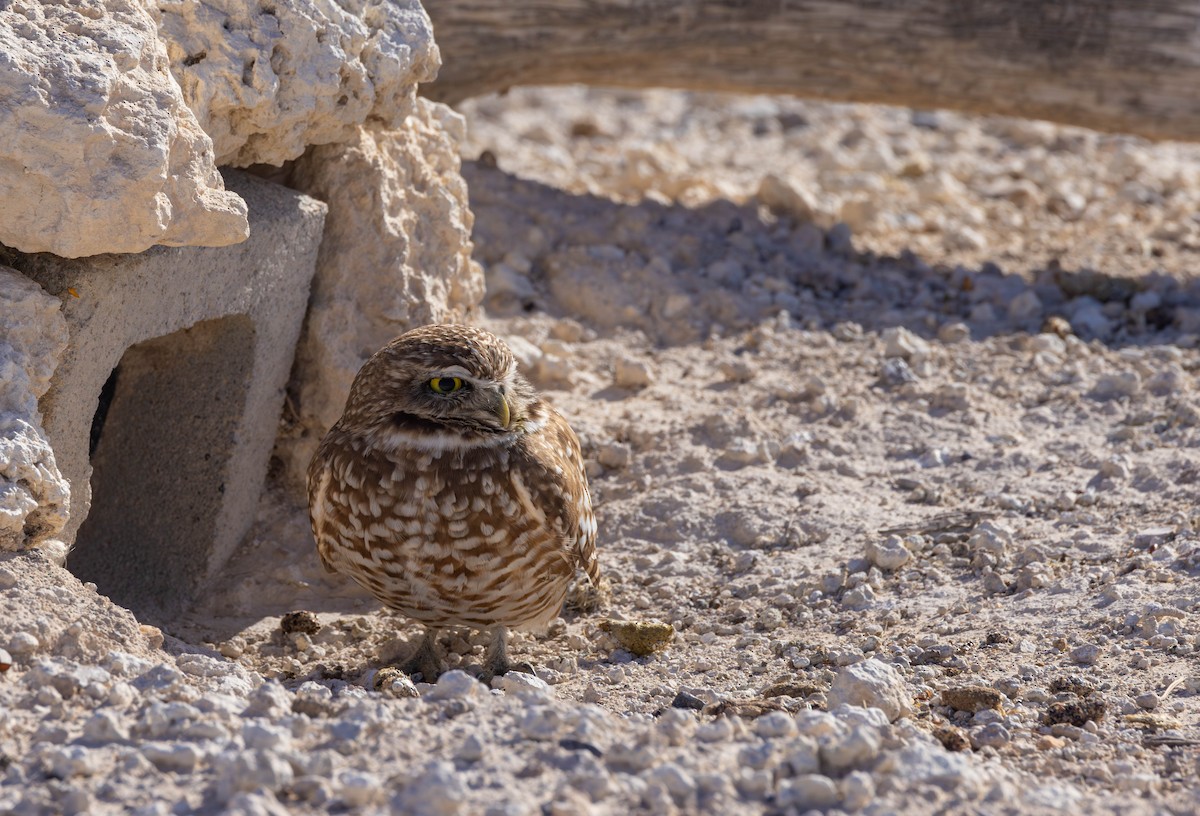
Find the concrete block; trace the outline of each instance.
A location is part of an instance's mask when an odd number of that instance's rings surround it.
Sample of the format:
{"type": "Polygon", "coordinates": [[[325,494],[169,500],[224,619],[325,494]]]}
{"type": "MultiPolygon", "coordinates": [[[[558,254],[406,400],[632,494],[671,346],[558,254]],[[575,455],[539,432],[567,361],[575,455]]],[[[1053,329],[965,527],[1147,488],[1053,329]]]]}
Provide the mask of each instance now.
{"type": "Polygon", "coordinates": [[[74,545],[66,564],[82,580],[94,581],[102,592],[150,619],[178,612],[232,552],[252,522],[277,430],[285,389],[305,311],[326,211],[325,205],[289,189],[236,172],[225,173],[225,184],[248,202],[251,230],[246,243],[222,248],[156,248],[138,255],[102,255],[72,261],[47,255],[16,255],[5,260],[61,299],[71,341],[39,408],[61,472],[71,485],[71,515],[61,538],[74,545]]]}

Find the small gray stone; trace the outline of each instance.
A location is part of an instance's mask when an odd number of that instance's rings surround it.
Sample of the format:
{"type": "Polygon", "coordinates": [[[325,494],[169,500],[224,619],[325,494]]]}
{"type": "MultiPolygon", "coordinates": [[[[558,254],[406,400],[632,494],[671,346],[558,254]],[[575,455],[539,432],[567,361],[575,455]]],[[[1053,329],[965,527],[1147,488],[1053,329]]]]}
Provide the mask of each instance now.
{"type": "Polygon", "coordinates": [[[701,699],[682,690],[677,693],[670,706],[677,709],[698,710],[704,710],[706,703],[701,699]]]}
{"type": "Polygon", "coordinates": [[[1153,691],[1148,691],[1137,695],[1134,699],[1135,704],[1140,708],[1144,710],[1151,711],[1155,710],[1159,706],[1160,699],[1157,693],[1153,691]]]}
{"type": "Polygon", "coordinates": [[[979,728],[973,729],[970,733],[970,737],[973,747],[978,748],[987,747],[1000,748],[1008,744],[1011,740],[1011,736],[1007,728],[997,722],[992,722],[979,728]]]}

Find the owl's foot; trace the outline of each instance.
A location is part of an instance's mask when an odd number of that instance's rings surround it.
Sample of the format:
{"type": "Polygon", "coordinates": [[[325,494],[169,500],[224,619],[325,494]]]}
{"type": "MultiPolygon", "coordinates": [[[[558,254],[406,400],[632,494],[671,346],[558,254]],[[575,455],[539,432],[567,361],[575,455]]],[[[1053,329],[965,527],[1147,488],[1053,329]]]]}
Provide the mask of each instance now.
{"type": "Polygon", "coordinates": [[[526,662],[514,663],[509,661],[507,654],[507,627],[498,627],[492,631],[492,638],[479,679],[484,682],[489,682],[495,677],[501,676],[511,671],[517,671],[529,674],[535,673],[532,665],[526,662]]]}
{"type": "Polygon", "coordinates": [[[436,633],[431,630],[426,630],[425,634],[415,653],[407,660],[398,666],[400,670],[412,677],[418,674],[423,682],[432,683],[436,682],[439,676],[447,670],[447,665],[437,652],[436,633]]]}

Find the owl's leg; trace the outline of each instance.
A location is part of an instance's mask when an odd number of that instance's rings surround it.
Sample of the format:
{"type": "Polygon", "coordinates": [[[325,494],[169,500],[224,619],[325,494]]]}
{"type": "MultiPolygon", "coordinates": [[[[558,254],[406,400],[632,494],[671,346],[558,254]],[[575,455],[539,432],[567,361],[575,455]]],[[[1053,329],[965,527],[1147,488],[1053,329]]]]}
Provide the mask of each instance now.
{"type": "Polygon", "coordinates": [[[420,644],[415,653],[399,667],[404,673],[411,675],[419,672],[424,682],[433,683],[447,668],[446,664],[439,656],[436,643],[437,635],[437,629],[427,628],[420,644]]]}
{"type": "Polygon", "coordinates": [[[527,663],[512,663],[508,660],[507,651],[507,627],[498,626],[491,630],[491,639],[485,659],[481,679],[488,681],[494,677],[503,675],[511,671],[519,671],[530,674],[534,673],[533,667],[527,663]]]}

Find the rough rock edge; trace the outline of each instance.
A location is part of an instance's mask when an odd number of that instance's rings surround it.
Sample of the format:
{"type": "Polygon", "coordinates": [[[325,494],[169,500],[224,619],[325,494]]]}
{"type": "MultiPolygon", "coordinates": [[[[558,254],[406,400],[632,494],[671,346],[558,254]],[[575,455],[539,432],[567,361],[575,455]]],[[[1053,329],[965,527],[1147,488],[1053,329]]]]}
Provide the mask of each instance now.
{"type": "Polygon", "coordinates": [[[48,390],[52,374],[68,343],[68,331],[58,300],[45,293],[38,285],[8,267],[0,266],[0,312],[5,315],[0,331],[0,552],[37,546],[56,535],[66,523],[69,509],[69,488],[55,464],[54,455],[42,427],[38,399],[48,390]]]}
{"type": "Polygon", "coordinates": [[[140,252],[156,244],[222,246],[243,241],[248,233],[246,206],[238,196],[225,190],[214,163],[211,143],[187,105],[168,68],[166,53],[146,8],[137,0],[105,0],[100,4],[71,1],[61,4],[15,3],[0,12],[0,51],[9,55],[0,68],[0,131],[8,135],[0,157],[11,171],[0,174],[0,242],[26,252],[50,252],[69,258],[108,252],[140,252]]]}
{"type": "Polygon", "coordinates": [[[356,142],[358,126],[367,122],[384,129],[399,127],[413,110],[416,84],[434,80],[441,62],[429,18],[417,0],[371,3],[338,0],[330,3],[292,0],[254,6],[237,0],[206,0],[196,3],[160,3],[155,11],[160,37],[165,41],[171,69],[183,89],[183,96],[213,140],[217,164],[223,166],[280,165],[301,155],[311,145],[356,142]]]}

